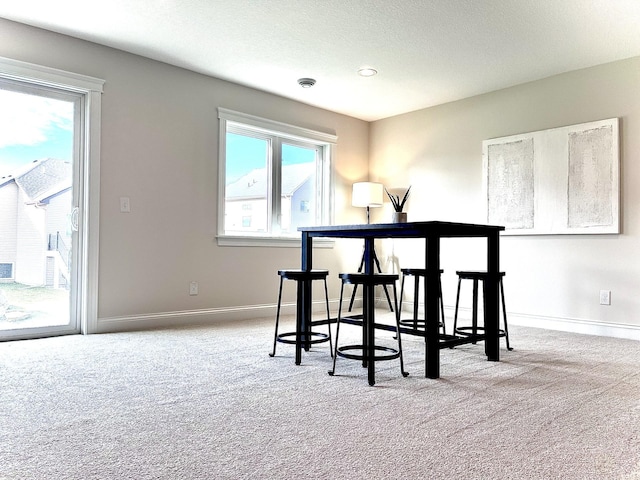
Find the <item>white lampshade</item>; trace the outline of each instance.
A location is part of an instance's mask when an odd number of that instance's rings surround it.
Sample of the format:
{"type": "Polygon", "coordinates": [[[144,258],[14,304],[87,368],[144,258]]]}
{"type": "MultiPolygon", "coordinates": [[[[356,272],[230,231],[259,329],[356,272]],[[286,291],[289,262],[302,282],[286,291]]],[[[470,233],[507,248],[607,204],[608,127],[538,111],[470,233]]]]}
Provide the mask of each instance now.
{"type": "Polygon", "coordinates": [[[383,186],[381,183],[371,182],[358,182],[353,184],[352,199],[352,206],[359,207],[381,207],[383,204],[383,186]]]}

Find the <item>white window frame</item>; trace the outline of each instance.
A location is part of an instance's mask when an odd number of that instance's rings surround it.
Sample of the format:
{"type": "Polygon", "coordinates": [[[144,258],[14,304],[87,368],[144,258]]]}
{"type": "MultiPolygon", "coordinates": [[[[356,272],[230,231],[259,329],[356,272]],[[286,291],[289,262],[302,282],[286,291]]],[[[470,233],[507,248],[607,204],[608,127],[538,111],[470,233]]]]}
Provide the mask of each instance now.
{"type": "MultiPolygon", "coordinates": [[[[281,236],[274,232],[270,235],[229,235],[225,234],[226,147],[226,136],[228,131],[238,127],[242,129],[277,137],[285,141],[309,143],[321,146],[323,154],[318,173],[321,187],[318,200],[319,212],[318,224],[331,224],[333,220],[333,198],[334,192],[332,168],[333,162],[333,154],[337,140],[337,136],[238,112],[219,107],[218,112],[219,123],[218,216],[218,227],[217,242],[219,246],[263,246],[296,247],[300,245],[300,235],[281,236]]],[[[333,244],[333,240],[319,240],[313,244],[319,246],[328,246],[333,244]]],[[[279,209],[279,201],[273,203],[272,209],[279,209]]]]}

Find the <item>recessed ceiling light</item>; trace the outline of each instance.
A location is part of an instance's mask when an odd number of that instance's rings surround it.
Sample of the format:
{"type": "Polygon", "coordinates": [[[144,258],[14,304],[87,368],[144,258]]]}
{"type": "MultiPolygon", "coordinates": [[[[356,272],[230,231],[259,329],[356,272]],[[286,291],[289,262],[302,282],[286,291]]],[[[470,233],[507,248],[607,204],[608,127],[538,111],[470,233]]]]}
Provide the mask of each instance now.
{"type": "Polygon", "coordinates": [[[374,76],[378,73],[376,69],[369,67],[363,67],[358,70],[358,74],[361,76],[366,77],[374,76]]]}
{"type": "Polygon", "coordinates": [[[309,88],[315,85],[316,81],[315,79],[311,78],[301,78],[299,79],[298,80],[298,84],[304,88],[309,88]]]}

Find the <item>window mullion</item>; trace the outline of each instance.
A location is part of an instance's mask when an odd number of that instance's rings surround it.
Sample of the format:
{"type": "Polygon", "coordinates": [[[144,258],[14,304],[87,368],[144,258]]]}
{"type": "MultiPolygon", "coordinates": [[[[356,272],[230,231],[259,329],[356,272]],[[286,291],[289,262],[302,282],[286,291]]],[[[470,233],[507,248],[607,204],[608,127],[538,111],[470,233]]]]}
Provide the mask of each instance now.
{"type": "Polygon", "coordinates": [[[316,171],[315,176],[316,180],[315,197],[315,224],[322,224],[323,216],[323,204],[322,200],[324,189],[324,185],[325,181],[323,173],[324,168],[323,149],[322,147],[316,146],[315,151],[316,160],[315,158],[316,171]]]}
{"type": "Polygon", "coordinates": [[[271,232],[277,235],[281,233],[281,211],[282,189],[282,143],[280,138],[272,136],[271,161],[270,169],[271,175],[270,183],[272,188],[269,189],[271,197],[269,202],[271,219],[270,220],[271,232]]]}
{"type": "Polygon", "coordinates": [[[327,224],[332,222],[333,218],[333,187],[334,183],[332,179],[333,173],[333,168],[331,164],[332,152],[332,145],[324,145],[319,152],[321,159],[321,161],[317,163],[321,164],[321,171],[322,185],[320,202],[321,208],[318,209],[320,216],[318,220],[318,224],[327,224]]]}

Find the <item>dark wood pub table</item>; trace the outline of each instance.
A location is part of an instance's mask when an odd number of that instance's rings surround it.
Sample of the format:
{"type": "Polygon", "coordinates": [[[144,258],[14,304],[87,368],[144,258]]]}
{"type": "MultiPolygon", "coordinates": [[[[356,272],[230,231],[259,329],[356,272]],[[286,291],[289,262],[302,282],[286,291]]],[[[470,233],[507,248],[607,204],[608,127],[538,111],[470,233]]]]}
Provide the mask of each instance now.
{"type": "MultiPolygon", "coordinates": [[[[364,274],[374,274],[374,239],[392,238],[396,239],[425,238],[425,267],[429,272],[424,283],[425,313],[428,320],[425,330],[400,329],[402,333],[425,336],[425,377],[435,379],[440,377],[440,349],[484,339],[485,353],[489,361],[499,361],[499,309],[498,284],[500,268],[499,261],[499,246],[500,232],[504,230],[503,226],[485,225],[434,221],[400,223],[298,227],[301,234],[301,269],[310,271],[313,266],[313,238],[318,237],[341,238],[358,238],[364,240],[364,274]],[[463,338],[450,335],[444,335],[439,332],[439,303],[438,299],[440,260],[440,242],[442,238],[462,238],[487,238],[486,260],[488,276],[485,286],[484,311],[485,330],[483,334],[463,338]]],[[[311,282],[305,282],[302,286],[298,309],[299,332],[310,331],[312,315],[311,290],[311,282]]],[[[366,363],[370,382],[374,380],[374,349],[368,349],[364,354],[369,359],[366,363]]],[[[374,292],[370,291],[364,296],[367,300],[363,308],[364,319],[374,310],[374,292]]],[[[296,365],[301,363],[302,348],[308,349],[308,345],[304,345],[303,335],[299,334],[296,339],[296,365]]],[[[366,332],[365,345],[373,345],[374,328],[369,328],[366,332]]]]}

